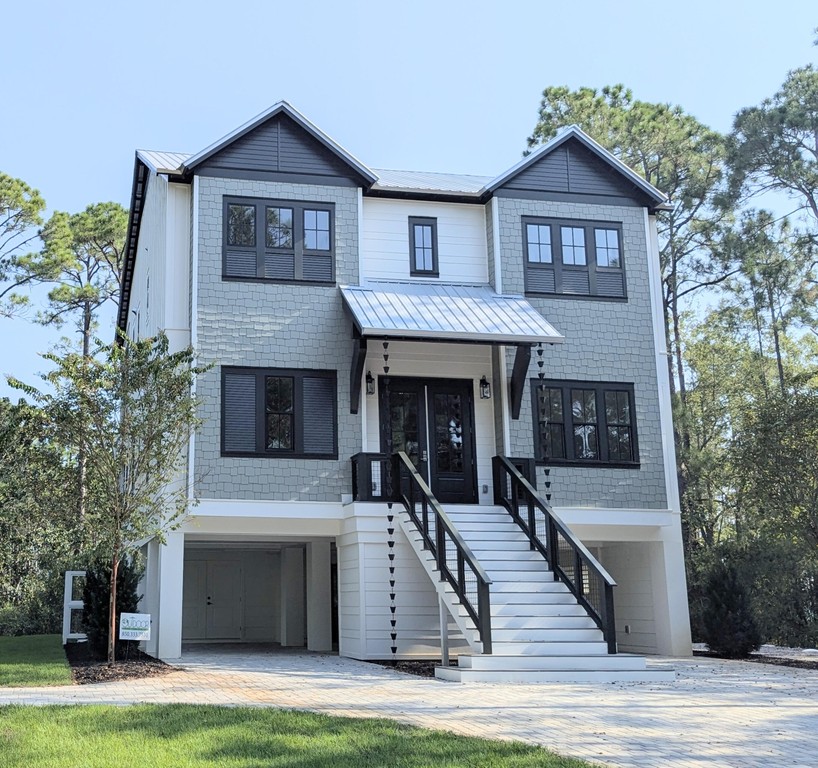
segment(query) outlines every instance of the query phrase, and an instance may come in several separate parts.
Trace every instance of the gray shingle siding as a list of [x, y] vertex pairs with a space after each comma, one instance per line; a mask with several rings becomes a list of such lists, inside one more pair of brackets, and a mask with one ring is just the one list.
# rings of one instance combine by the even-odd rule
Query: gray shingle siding
[[[622, 226], [628, 301], [610, 301], [590, 299], [528, 297], [530, 301], [566, 338], [563, 344], [544, 347], [545, 377], [549, 379], [627, 382], [634, 383], [640, 465], [640, 469], [625, 469], [582, 467], [553, 467], [551, 472], [553, 503], [558, 506], [581, 506], [627, 508], [667, 508], [656, 368], [648, 275], [644, 209], [632, 207], [497, 198], [503, 248], [503, 290], [507, 293], [522, 293], [524, 267], [521, 216], [535, 216], [620, 222]], [[530, 387], [527, 382], [519, 420], [511, 421], [511, 455], [533, 456], [533, 420]], [[537, 378], [536, 351], [529, 370], [529, 378]], [[512, 370], [514, 350], [507, 350], [507, 371]], [[538, 480], [541, 484], [545, 476], [540, 468]]]
[[[349, 365], [351, 350], [351, 324], [343, 309], [338, 287], [222, 280], [222, 202], [225, 195], [335, 203], [335, 241], [336, 279], [339, 284], [358, 284], [358, 201], [356, 188], [199, 177], [197, 349], [200, 360], [216, 363], [214, 368], [199, 378], [196, 391], [203, 403], [204, 426], [196, 441], [195, 467], [198, 497], [311, 501], [339, 501], [342, 494], [350, 493], [349, 457], [361, 449], [360, 418], [349, 413]], [[221, 413], [220, 367], [224, 365], [281, 368], [307, 368], [337, 370], [338, 436], [338, 461], [270, 458], [226, 458], [220, 456]]]

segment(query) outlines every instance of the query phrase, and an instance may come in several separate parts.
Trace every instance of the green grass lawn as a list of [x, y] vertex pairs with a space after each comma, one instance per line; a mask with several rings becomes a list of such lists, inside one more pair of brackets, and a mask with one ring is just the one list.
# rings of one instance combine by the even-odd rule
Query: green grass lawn
[[42, 635], [36, 636], [0, 637], [0, 687], [43, 686], [68, 685], [73, 682], [59, 635]]
[[559, 757], [541, 749], [513, 742], [488, 741], [404, 726], [387, 720], [341, 718], [295, 711], [186, 705], [139, 705], [123, 707], [102, 706], [0, 707], [0, 768], [108, 768], [112, 766], [137, 766], [141, 768], [193, 768], [219, 766], [234, 768], [360, 768], [379, 766], [386, 768], [419, 768], [429, 766], [483, 768], [588, 768], [590, 763]]

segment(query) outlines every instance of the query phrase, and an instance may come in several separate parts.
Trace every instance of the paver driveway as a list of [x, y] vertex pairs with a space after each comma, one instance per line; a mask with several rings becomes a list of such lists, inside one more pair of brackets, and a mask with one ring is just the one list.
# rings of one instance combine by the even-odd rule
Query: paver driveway
[[0, 689], [0, 704], [177, 702], [306, 709], [336, 715], [386, 717], [421, 726], [445, 729], [468, 735], [521, 740], [546, 746], [560, 753], [617, 766], [646, 766], [666, 768], [733, 766], [747, 767], [818, 766], [818, 672], [751, 663], [704, 660], [671, 660], [677, 670], [677, 682], [664, 684], [540, 685], [460, 684], [413, 677], [374, 665], [328, 655], [199, 651], [185, 655], [182, 670], [165, 676], [132, 681], [57, 688]]

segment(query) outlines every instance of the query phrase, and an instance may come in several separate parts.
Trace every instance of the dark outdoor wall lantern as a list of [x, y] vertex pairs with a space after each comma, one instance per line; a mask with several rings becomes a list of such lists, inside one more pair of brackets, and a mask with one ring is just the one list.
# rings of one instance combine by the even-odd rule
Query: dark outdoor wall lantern
[[366, 382], [366, 395], [375, 395], [375, 381], [370, 371], [367, 371], [365, 382]]
[[482, 375], [480, 382], [480, 395], [481, 399], [491, 399], [491, 384], [487, 380], [486, 376]]

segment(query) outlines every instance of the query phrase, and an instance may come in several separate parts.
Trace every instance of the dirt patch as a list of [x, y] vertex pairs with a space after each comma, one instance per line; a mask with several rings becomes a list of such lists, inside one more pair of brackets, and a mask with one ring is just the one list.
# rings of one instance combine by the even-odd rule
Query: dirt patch
[[87, 643], [70, 643], [65, 646], [66, 657], [70, 666], [74, 683], [79, 685], [104, 682], [109, 682], [163, 675], [180, 670], [138, 650], [130, 650], [127, 658], [119, 659], [113, 665], [92, 655]]

